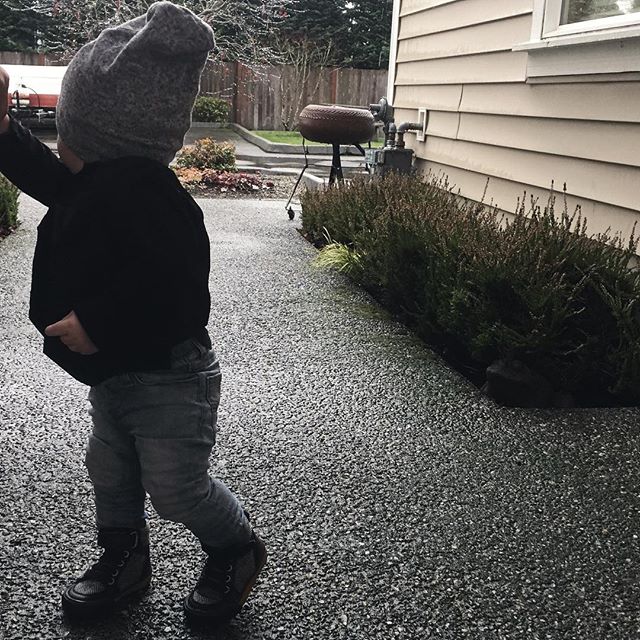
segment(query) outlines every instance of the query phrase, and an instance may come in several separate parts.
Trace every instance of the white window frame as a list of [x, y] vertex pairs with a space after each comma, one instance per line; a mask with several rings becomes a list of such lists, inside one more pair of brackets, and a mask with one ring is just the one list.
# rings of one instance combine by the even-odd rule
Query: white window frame
[[608, 31], [612, 29], [617, 29], [634, 25], [640, 26], [640, 12], [636, 12], [628, 14], [589, 20], [567, 24], [561, 24], [563, 0], [547, 0], [543, 3], [537, 2], [536, 10], [540, 12], [540, 7], [544, 5], [542, 34], [543, 38], [560, 37], [575, 34], [584, 34], [596, 31]]
[[395, 82], [397, 67], [397, 57], [400, 19], [401, 5], [401, 0], [393, 0], [392, 17], [392, 25], [390, 46], [389, 67], [388, 78], [387, 97], [389, 104], [393, 105], [395, 98]]
[[580, 81], [617, 79], [622, 80], [640, 80], [640, 12], [561, 25], [562, 0], [534, 0], [531, 37], [529, 41], [515, 46], [514, 51], [528, 51], [527, 81]]

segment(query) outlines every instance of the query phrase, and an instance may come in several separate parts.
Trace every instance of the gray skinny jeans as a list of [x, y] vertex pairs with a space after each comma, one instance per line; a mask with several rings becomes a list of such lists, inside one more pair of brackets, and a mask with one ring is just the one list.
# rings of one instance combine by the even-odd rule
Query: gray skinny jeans
[[109, 527], [143, 528], [146, 523], [144, 504], [146, 492], [160, 517], [185, 524], [204, 545], [219, 548], [244, 544], [250, 538], [250, 527], [240, 503], [222, 482], [208, 477], [209, 457], [214, 443], [220, 392], [221, 372], [215, 353], [193, 339], [173, 347], [170, 370], [124, 374], [109, 379], [91, 388], [89, 395], [93, 425], [86, 452], [86, 464], [95, 492], [96, 519], [98, 528]]

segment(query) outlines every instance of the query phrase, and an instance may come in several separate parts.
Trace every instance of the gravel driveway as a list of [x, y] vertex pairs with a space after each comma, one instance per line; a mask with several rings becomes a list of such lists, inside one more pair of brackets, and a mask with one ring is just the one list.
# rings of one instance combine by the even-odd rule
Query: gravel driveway
[[[239, 493], [269, 547], [270, 561], [247, 607], [235, 622], [211, 637], [228, 640], [554, 639], [621, 640], [640, 638], [640, 517], [640, 411], [630, 409], [554, 411], [501, 409], [492, 404], [339, 275], [318, 271], [310, 265], [314, 252], [296, 232], [280, 201], [202, 200], [212, 243], [212, 333], [223, 365], [224, 386], [214, 470]], [[152, 519], [153, 589], [141, 604], [94, 626], [71, 626], [61, 618], [58, 595], [69, 579], [83, 569], [94, 548], [91, 489], [81, 461], [87, 432], [86, 389], [50, 364], [40, 352], [39, 338], [27, 320], [30, 262], [42, 207], [24, 198], [21, 229], [0, 243], [0, 639], [17, 640], [58, 638], [104, 640], [200, 638], [184, 627], [180, 600], [198, 572], [201, 559], [197, 543], [182, 527]]]

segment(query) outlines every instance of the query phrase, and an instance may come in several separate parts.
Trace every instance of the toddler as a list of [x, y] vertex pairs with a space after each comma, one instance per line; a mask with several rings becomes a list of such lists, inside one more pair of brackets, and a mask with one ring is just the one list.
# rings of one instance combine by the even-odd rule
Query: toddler
[[187, 619], [215, 626], [239, 612], [266, 561], [265, 545], [253, 532], [242, 506], [225, 485], [208, 476], [209, 458], [214, 443], [221, 374], [206, 327], [209, 316], [209, 243], [202, 212], [168, 167], [183, 142], [204, 64], [213, 45], [212, 29], [188, 10], [165, 1], [153, 4], [145, 15], [105, 31], [77, 53], [65, 73], [57, 113], [59, 159], [7, 113], [8, 76], [0, 67], [0, 171], [25, 192], [49, 207], [39, 226], [33, 268], [29, 318], [44, 336], [44, 353], [76, 379], [90, 386], [89, 396], [93, 426], [86, 451], [86, 464], [95, 494], [98, 545], [104, 550], [99, 560], [63, 592], [62, 603], [67, 615], [88, 618], [104, 615], [142, 595], [150, 584], [149, 536], [144, 506], [147, 493], [160, 517], [184, 524], [199, 540], [208, 557], [200, 578], [183, 603]]

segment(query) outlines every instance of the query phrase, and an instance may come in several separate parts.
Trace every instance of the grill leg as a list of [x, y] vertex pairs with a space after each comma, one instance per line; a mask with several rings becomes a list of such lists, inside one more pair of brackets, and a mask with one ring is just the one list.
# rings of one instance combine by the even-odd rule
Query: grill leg
[[333, 154], [332, 163], [329, 181], [330, 185], [335, 183], [336, 181], [343, 182], [343, 174], [341, 162], [340, 145], [338, 144], [333, 144]]

